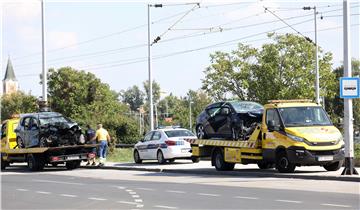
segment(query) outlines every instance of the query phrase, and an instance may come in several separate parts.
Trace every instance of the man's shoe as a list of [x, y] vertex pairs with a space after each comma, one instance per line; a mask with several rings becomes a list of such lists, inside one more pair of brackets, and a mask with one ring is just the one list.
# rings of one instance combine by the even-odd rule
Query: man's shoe
[[94, 162], [90, 165], [95, 166], [96, 166], [96, 163]]
[[89, 162], [85, 165], [88, 166], [90, 165], [90, 162]]
[[101, 167], [105, 165], [103, 163], [99, 163], [98, 166]]

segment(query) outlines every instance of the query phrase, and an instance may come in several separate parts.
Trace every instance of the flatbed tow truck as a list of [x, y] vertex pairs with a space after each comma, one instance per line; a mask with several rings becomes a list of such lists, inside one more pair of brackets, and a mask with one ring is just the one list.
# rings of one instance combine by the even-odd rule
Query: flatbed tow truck
[[66, 168], [70, 170], [78, 168], [80, 165], [81, 161], [85, 160], [89, 157], [94, 157], [95, 155], [91, 150], [98, 145], [91, 144], [75, 145], [53, 147], [45, 147], [23, 148], [18, 148], [16, 141], [16, 135], [13, 130], [17, 127], [19, 120], [18, 118], [13, 118], [3, 122], [1, 132], [1, 146], [0, 150], [1, 154], [1, 171], [7, 168], [11, 163], [20, 162], [27, 162], [27, 167], [32, 171], [39, 171], [43, 169], [47, 163], [53, 166], [57, 166], [59, 164], [65, 164]]
[[[344, 143], [343, 138], [339, 130], [331, 123], [329, 118], [321, 106], [308, 100], [273, 100], [264, 106], [262, 121], [258, 123], [248, 139], [238, 141], [230, 140], [208, 139], [192, 139], [186, 140], [191, 143], [193, 156], [195, 158], [205, 157], [210, 158], [213, 166], [219, 171], [233, 170], [236, 163], [247, 164], [257, 164], [260, 169], [267, 169], [276, 167], [279, 172], [284, 173], [289, 173], [294, 172], [296, 166], [318, 165], [323, 167], [329, 171], [336, 171], [343, 165], [344, 159]], [[299, 118], [292, 121], [288, 121], [288, 117], [295, 117]]]

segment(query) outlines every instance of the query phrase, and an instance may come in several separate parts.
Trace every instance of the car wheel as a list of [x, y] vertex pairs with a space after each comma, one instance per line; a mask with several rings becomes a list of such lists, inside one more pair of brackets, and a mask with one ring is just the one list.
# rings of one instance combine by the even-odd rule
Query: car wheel
[[221, 150], [220, 149], [216, 149], [218, 150], [215, 150], [213, 156], [213, 160], [215, 167], [217, 171], [229, 171], [234, 169], [235, 163], [229, 163], [225, 162], [223, 154]]
[[197, 163], [200, 162], [200, 157], [198, 157], [192, 156], [191, 159], [193, 163]]
[[163, 154], [161, 150], [160, 149], [157, 153], [157, 159], [159, 164], [164, 164], [166, 161], [164, 158]]
[[281, 151], [278, 155], [278, 156], [276, 160], [276, 166], [277, 170], [281, 173], [290, 173], [294, 172], [296, 167], [295, 164], [291, 163], [288, 158], [285, 151]]
[[142, 163], [142, 161], [140, 157], [139, 152], [136, 150], [135, 149], [133, 156], [134, 156], [133, 159], [134, 157], [134, 162], [138, 164]]
[[335, 171], [339, 170], [342, 166], [343, 165], [343, 161], [338, 161], [336, 162], [332, 162], [334, 163], [327, 164], [323, 166], [327, 171]]
[[19, 137], [16, 139], [17, 145], [17, 147], [20, 148], [25, 148], [24, 142], [21, 137]]
[[41, 137], [39, 143], [39, 147], [47, 147], [48, 145], [47, 146], [47, 141], [46, 137]]
[[206, 139], [208, 138], [206, 133], [205, 132], [203, 125], [198, 125], [196, 132], [198, 140], [199, 139]]
[[169, 163], [174, 163], [175, 161], [175, 159], [169, 159], [169, 161], [168, 159]]
[[65, 163], [67, 164], [65, 165], [68, 170], [72, 170], [80, 167], [81, 161], [70, 161]]
[[232, 140], [239, 140], [239, 134], [233, 126], [231, 129], [231, 134]]

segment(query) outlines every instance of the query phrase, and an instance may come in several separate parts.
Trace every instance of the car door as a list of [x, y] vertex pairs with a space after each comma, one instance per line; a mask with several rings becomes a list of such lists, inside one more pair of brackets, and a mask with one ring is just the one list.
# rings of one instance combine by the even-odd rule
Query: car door
[[222, 137], [224, 138], [230, 136], [231, 136], [231, 110], [229, 106], [223, 106], [220, 111], [218, 115], [216, 117], [217, 135], [218, 137]]
[[26, 117], [25, 119], [24, 117], [23, 123], [20, 130], [20, 134], [19, 136], [22, 140], [25, 146], [25, 147], [29, 147], [31, 146], [31, 142], [29, 136], [30, 126], [31, 120], [30, 122], [31, 118], [32, 117]]
[[161, 133], [160, 131], [154, 131], [154, 134], [152, 136], [150, 141], [149, 142], [148, 147], [149, 155], [149, 159], [157, 159], [157, 152], [160, 145]]
[[29, 129], [27, 133], [30, 144], [29, 146], [38, 146], [39, 144], [39, 123], [37, 118], [35, 117], [31, 117], [30, 120], [30, 124]]
[[139, 152], [141, 160], [142, 159], [149, 159], [148, 145], [150, 141], [153, 134], [152, 130], [151, 132], [149, 132], [145, 135], [144, 139], [140, 142], [139, 141], [139, 145], [137, 147], [138, 152]]
[[208, 117], [204, 125], [204, 129], [206, 134], [211, 136], [215, 135], [217, 130], [216, 127], [216, 116], [219, 112], [220, 110], [220, 106], [211, 106], [213, 107], [209, 107], [206, 111], [208, 115]]

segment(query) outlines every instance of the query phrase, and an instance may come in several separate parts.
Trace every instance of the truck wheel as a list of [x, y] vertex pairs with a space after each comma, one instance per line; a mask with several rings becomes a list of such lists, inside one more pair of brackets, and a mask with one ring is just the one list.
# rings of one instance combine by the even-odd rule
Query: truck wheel
[[160, 149], [157, 153], [157, 159], [159, 164], [164, 164], [166, 161], [164, 158], [163, 154], [161, 150]]
[[1, 170], [5, 170], [7, 166], [8, 167], [10, 164], [8, 161], [3, 160], [2, 156], [1, 158]]
[[275, 166], [271, 163], [263, 161], [259, 161], [257, 164], [260, 170], [261, 169], [269, 169], [274, 167]]
[[66, 162], [66, 167], [68, 170], [72, 170], [80, 167], [81, 161], [68, 161], [70, 162]]
[[200, 162], [200, 157], [198, 157], [192, 156], [191, 159], [193, 163], [197, 163]]
[[288, 158], [285, 151], [283, 151], [279, 153], [277, 158], [276, 161], [276, 166], [277, 170], [281, 173], [291, 173], [295, 171], [295, 164], [291, 163]]
[[142, 162], [141, 158], [140, 157], [139, 153], [136, 149], [134, 152], [134, 162], [138, 164], [141, 164]]
[[338, 161], [336, 162], [332, 162], [334, 163], [327, 164], [323, 166], [327, 171], [335, 171], [339, 170], [342, 166], [343, 165], [343, 161]]
[[45, 164], [44, 160], [42, 156], [37, 154], [29, 154], [27, 157], [28, 168], [32, 171], [38, 171], [43, 170], [43, 169], [45, 165]]
[[213, 160], [215, 164], [214, 164], [217, 171], [229, 171], [234, 169], [235, 164], [233, 163], [229, 163], [225, 162], [223, 154], [221, 150], [218, 149], [214, 152], [213, 156]]

